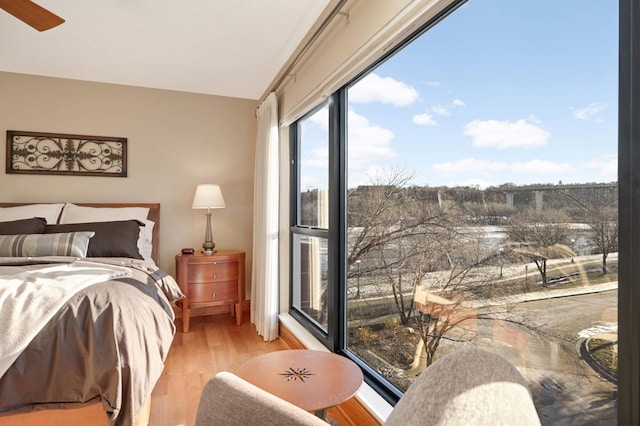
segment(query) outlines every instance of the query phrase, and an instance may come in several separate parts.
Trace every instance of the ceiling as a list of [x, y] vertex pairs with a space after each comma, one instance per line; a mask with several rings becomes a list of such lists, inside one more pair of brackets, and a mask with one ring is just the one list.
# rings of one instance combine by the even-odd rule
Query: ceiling
[[0, 9], [0, 71], [12, 72], [234, 97], [259, 100], [328, 4], [328, 0], [34, 0], [40, 5], [65, 19], [65, 23], [47, 31], [39, 32]]

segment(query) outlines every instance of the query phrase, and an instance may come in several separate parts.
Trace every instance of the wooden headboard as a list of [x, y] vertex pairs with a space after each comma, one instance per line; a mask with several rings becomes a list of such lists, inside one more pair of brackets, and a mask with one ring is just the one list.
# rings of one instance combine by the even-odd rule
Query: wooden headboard
[[[107, 208], [138, 207], [148, 208], [149, 212], [147, 218], [155, 223], [152, 234], [152, 240], [153, 244], [152, 253], [152, 258], [157, 265], [159, 261], [159, 247], [160, 225], [160, 203], [73, 203], [73, 204], [86, 207]], [[45, 203], [31, 202], [33, 203], [0, 203], [0, 207], [12, 207], [33, 204], [49, 204]]]

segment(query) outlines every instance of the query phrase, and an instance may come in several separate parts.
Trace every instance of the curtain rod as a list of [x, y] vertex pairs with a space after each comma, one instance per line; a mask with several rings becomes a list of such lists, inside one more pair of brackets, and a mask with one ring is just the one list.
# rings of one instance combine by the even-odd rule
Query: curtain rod
[[302, 50], [297, 54], [293, 62], [287, 67], [285, 71], [280, 77], [275, 84], [273, 84], [267, 92], [267, 95], [261, 99], [259, 104], [262, 104], [270, 92], [276, 91], [288, 76], [292, 70], [299, 62], [326, 28], [336, 15], [341, 14], [341, 10], [348, 0], [340, 0], [325, 19], [317, 30], [313, 34], [304, 46]]

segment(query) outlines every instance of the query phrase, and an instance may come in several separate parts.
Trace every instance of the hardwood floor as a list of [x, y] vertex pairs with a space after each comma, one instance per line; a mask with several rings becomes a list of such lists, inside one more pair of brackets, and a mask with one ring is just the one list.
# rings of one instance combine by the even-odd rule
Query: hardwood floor
[[240, 326], [236, 325], [235, 318], [227, 314], [218, 314], [209, 316], [192, 318], [189, 333], [183, 333], [180, 319], [176, 322], [178, 329], [165, 363], [165, 369], [152, 394], [150, 420], [149, 425], [158, 426], [190, 426], [194, 424], [196, 411], [203, 386], [215, 373], [225, 370], [231, 370], [236, 366], [251, 358], [261, 354], [289, 348], [282, 339], [267, 343], [257, 334], [253, 325], [246, 318]]
[[[280, 327], [281, 338], [273, 342], [266, 342], [256, 333], [253, 325], [246, 318], [240, 326], [236, 325], [235, 318], [228, 314], [220, 314], [209, 316], [192, 318], [189, 333], [183, 333], [181, 320], [176, 321], [178, 329], [165, 363], [165, 368], [151, 396], [151, 407], [148, 426], [193, 426], [201, 392], [204, 385], [215, 373], [225, 370], [230, 371], [247, 360], [261, 354], [284, 349], [302, 349], [302, 345], [288, 329]], [[85, 407], [71, 410], [46, 410], [0, 417], [0, 426], [40, 426], [45, 424], [52, 426], [67, 426], [106, 425], [107, 423], [101, 404], [97, 403]], [[357, 426], [381, 426], [355, 398], [351, 398], [345, 402], [327, 411], [327, 420], [330, 425]]]

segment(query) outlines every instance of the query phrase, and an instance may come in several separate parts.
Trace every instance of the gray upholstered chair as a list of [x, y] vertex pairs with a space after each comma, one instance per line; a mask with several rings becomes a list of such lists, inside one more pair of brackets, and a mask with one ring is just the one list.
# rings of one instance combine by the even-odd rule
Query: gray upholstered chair
[[[440, 359], [425, 370], [414, 382], [395, 406], [385, 424], [401, 426], [420, 425], [516, 425], [523, 426], [540, 424], [527, 384], [515, 367], [499, 355], [476, 349], [469, 349], [455, 352]], [[311, 414], [258, 388], [228, 372], [217, 373], [205, 386], [198, 407], [196, 426], [223, 425], [327, 425], [322, 420]]]

